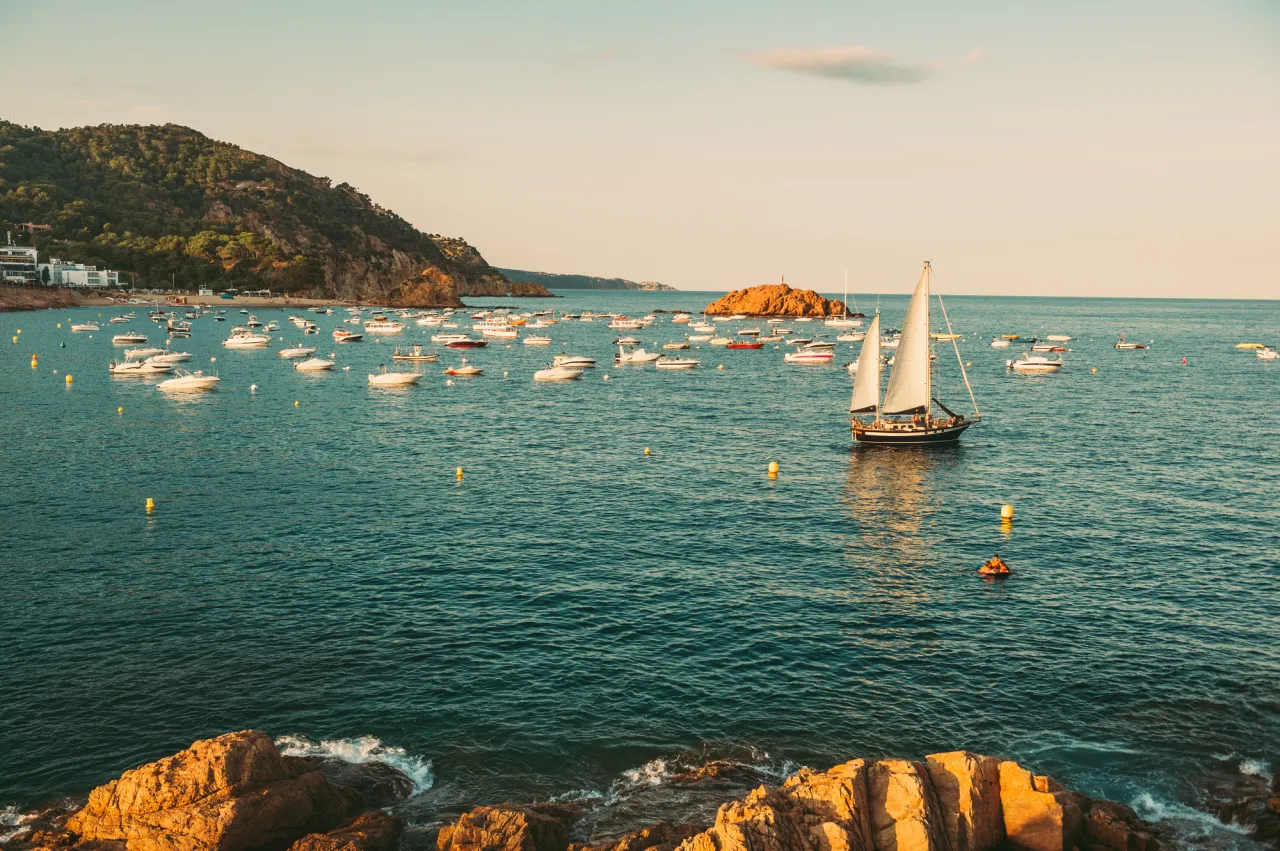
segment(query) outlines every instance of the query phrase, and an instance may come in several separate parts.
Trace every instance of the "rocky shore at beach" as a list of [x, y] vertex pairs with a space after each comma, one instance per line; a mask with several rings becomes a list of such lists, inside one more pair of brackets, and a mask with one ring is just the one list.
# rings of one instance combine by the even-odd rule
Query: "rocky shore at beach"
[[[433, 832], [436, 851], [995, 851], [1151, 851], [1169, 845], [1125, 804], [1091, 799], [1008, 760], [961, 751], [931, 755], [920, 761], [855, 759], [824, 771], [802, 769], [777, 786], [759, 785], [739, 800], [724, 802], [710, 824], [643, 824], [622, 835], [582, 836], [575, 828], [584, 814], [584, 803], [501, 803], [468, 809]], [[282, 755], [266, 732], [247, 730], [200, 741], [174, 755], [134, 768], [92, 791], [83, 805], [32, 810], [21, 816], [0, 845], [8, 851], [75, 849], [82, 851], [392, 851], [402, 845], [405, 823], [394, 810], [413, 791], [410, 779], [382, 763], [329, 765], [326, 760]], [[718, 766], [683, 779], [695, 783], [720, 775]]]
[[83, 303], [81, 297], [72, 290], [63, 288], [0, 286], [0, 312], [28, 311], [55, 308], [75, 307]]

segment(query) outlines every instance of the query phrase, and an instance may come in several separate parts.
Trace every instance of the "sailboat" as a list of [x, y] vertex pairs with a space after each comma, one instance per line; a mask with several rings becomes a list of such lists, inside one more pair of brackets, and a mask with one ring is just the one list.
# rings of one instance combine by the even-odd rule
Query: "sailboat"
[[848, 276], [846, 270], [845, 274], [844, 293], [844, 300], [842, 303], [842, 316], [832, 316], [825, 321], [826, 327], [843, 328], [855, 328], [861, 326], [861, 318], [851, 318], [847, 310], [849, 297], [848, 292]]
[[[863, 341], [850, 409], [853, 440], [867, 444], [927, 444], [955, 442], [980, 417], [956, 342], [952, 340], [964, 379], [974, 405], [975, 415], [973, 419], [954, 413], [932, 396], [930, 341], [930, 298], [931, 264], [926, 260], [921, 277], [912, 295], [883, 402], [880, 397], [881, 349], [880, 316], [878, 310]], [[934, 403], [946, 416], [934, 416], [931, 409]], [[865, 420], [858, 415], [875, 414], [873, 419]]]

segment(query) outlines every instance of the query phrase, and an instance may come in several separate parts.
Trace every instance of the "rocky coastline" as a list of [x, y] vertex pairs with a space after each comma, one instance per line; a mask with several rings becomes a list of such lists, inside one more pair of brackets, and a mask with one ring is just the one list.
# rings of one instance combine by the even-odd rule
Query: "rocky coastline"
[[73, 290], [62, 288], [32, 287], [0, 286], [0, 312], [28, 311], [53, 308], [77, 307], [83, 303], [81, 297]]
[[762, 285], [733, 291], [707, 306], [704, 313], [708, 315], [743, 315], [753, 317], [810, 317], [819, 318], [842, 315], [846, 309], [841, 301], [828, 299], [811, 290], [795, 289], [783, 283], [772, 285]]
[[[586, 836], [577, 828], [586, 808], [581, 802], [477, 805], [410, 843], [403, 818], [393, 813], [414, 789], [410, 779], [384, 764], [334, 765], [331, 760], [283, 755], [266, 732], [246, 730], [195, 742], [183, 751], [133, 769], [92, 791], [83, 805], [35, 809], [23, 814], [0, 842], [5, 851], [72, 849], [79, 851], [390, 851], [402, 847], [433, 847], [438, 851], [941, 851], [1154, 851], [1170, 843], [1125, 804], [1091, 799], [1008, 760], [961, 751], [933, 754], [919, 761], [854, 759], [824, 771], [802, 769], [777, 786], [759, 785], [742, 798], [721, 804], [711, 824], [640, 824], [622, 835]], [[694, 785], [718, 777], [725, 766], [711, 763], [681, 779]]]

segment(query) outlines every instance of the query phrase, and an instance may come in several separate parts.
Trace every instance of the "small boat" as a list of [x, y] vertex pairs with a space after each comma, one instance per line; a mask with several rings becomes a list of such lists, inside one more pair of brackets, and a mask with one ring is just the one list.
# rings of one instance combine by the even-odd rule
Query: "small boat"
[[688, 324], [691, 320], [691, 315], [684, 313], [677, 313], [672, 315], [671, 320], [672, 324]]
[[1009, 348], [1012, 342], [1008, 339], [1002, 338], [996, 338], [990, 343], [990, 347], [995, 348]]
[[690, 335], [686, 338], [692, 343], [698, 343], [709, 342], [712, 338], [712, 334], [700, 334], [696, 335]]
[[812, 338], [797, 337], [795, 338], [787, 339], [785, 344], [796, 346], [802, 346], [812, 342]]
[[1046, 340], [1053, 342], [1067, 342], [1073, 340], [1072, 336], [1064, 335], [1047, 335]]
[[865, 338], [865, 334], [860, 332], [853, 332], [851, 333], [845, 333], [841, 334], [836, 337], [836, 342], [847, 342], [854, 343], [863, 341]]
[[140, 333], [131, 330], [124, 333], [116, 335], [112, 338], [113, 343], [119, 345], [125, 345], [143, 343], [147, 343], [147, 337]]
[[1146, 349], [1146, 346], [1138, 343], [1128, 342], [1125, 340], [1125, 336], [1123, 333], [1113, 348], [1125, 350], [1129, 350]]
[[482, 348], [488, 346], [488, 341], [473, 339], [464, 336], [460, 339], [456, 339], [446, 343], [446, 347], [450, 348], [459, 349]]
[[1063, 350], [1063, 347], [1058, 347], [1049, 342], [1041, 343], [1037, 342], [1030, 347], [1032, 352], [1049, 352], [1057, 350]]
[[725, 346], [728, 349], [734, 349], [757, 350], [763, 348], [764, 343], [757, 341], [751, 341], [740, 340], [736, 341], [732, 341]]
[[696, 368], [699, 364], [698, 359], [683, 357], [662, 357], [653, 363], [657, 369], [664, 370], [687, 370]]
[[963, 339], [963, 335], [956, 333], [934, 333], [930, 335], [932, 339], [940, 341], [951, 341]]
[[690, 344], [686, 342], [670, 342], [663, 345], [663, 349], [667, 351], [671, 351], [686, 350], [690, 349]]
[[114, 316], [108, 320], [109, 324], [123, 324], [128, 323], [131, 319], [136, 318], [132, 315], [126, 316], [122, 315], [120, 316]]
[[270, 320], [263, 329], [267, 332], [277, 331], [280, 327], [279, 323], [275, 320]]
[[803, 347], [804, 350], [813, 351], [817, 351], [830, 350], [834, 349], [834, 344], [829, 342], [816, 340], [805, 344]]
[[421, 345], [414, 345], [402, 351], [398, 346], [393, 354], [392, 359], [396, 361], [421, 362], [434, 362], [439, 358], [437, 353], [424, 351]]
[[89, 323], [79, 324], [74, 324], [70, 327], [72, 332], [89, 332], [101, 330], [99, 325], [90, 321]]
[[218, 375], [207, 376], [198, 371], [193, 373], [182, 370], [178, 370], [178, 376], [159, 383], [156, 388], [163, 391], [207, 391], [215, 389], [220, 381]]
[[761, 329], [757, 327], [758, 328], [745, 328], [738, 331], [738, 336], [753, 336], [758, 337], [761, 333]]
[[458, 366], [445, 369], [444, 374], [452, 376], [466, 377], [470, 377], [482, 375], [484, 371], [483, 369], [469, 364], [464, 357]]
[[523, 344], [529, 346], [547, 346], [551, 344], [552, 340], [548, 337], [544, 337], [536, 335], [529, 335], [522, 340]]
[[[482, 327], [480, 332], [483, 336], [498, 339], [516, 339], [519, 334], [518, 330], [513, 327], [491, 327]], [[481, 327], [479, 326], [473, 326], [473, 329]]]
[[587, 357], [580, 356], [558, 355], [553, 360], [553, 365], [558, 366], [564, 366], [581, 369], [592, 368], [597, 367], [597, 360]]
[[456, 333], [439, 333], [434, 335], [430, 338], [431, 342], [439, 344], [445, 344], [456, 341], [465, 340], [469, 338], [466, 334]]
[[151, 356], [148, 361], [155, 364], [160, 364], [169, 365], [191, 361], [192, 355], [186, 352], [167, 352]]
[[784, 356], [784, 362], [791, 363], [814, 365], [819, 365], [829, 363], [834, 359], [834, 353], [830, 351], [809, 351], [788, 352]]
[[977, 571], [979, 575], [986, 577], [1003, 577], [1011, 575], [1012, 571], [1005, 562], [996, 555], [987, 562], [982, 565]]
[[279, 357], [286, 359], [291, 359], [307, 357], [313, 355], [316, 351], [316, 347], [294, 346], [280, 350], [278, 353]]
[[142, 360], [158, 356], [170, 354], [167, 349], [154, 347], [126, 350], [125, 355], [126, 360]]
[[638, 346], [642, 344], [642, 340], [632, 337], [626, 336], [628, 337], [619, 337], [613, 341], [613, 345], [628, 346]]
[[343, 327], [339, 327], [333, 331], [332, 336], [336, 343], [351, 343], [358, 342], [363, 340], [363, 334], [353, 332]]
[[650, 363], [655, 361], [662, 357], [660, 353], [649, 353], [643, 348], [638, 348], [633, 351], [629, 352], [624, 351], [623, 347], [619, 345], [619, 352], [614, 358], [615, 364], [639, 364]]
[[1002, 339], [1013, 341], [1021, 340], [1022, 338], [1020, 334], [1005, 334], [1007, 335], [1002, 335]]
[[1280, 359], [1280, 352], [1269, 347], [1265, 347], [1255, 351], [1255, 356], [1259, 359], [1269, 361]]
[[249, 315], [245, 325], [250, 328], [260, 328], [264, 324], [254, 315]]
[[225, 347], [238, 349], [249, 348], [265, 348], [270, 344], [272, 339], [270, 335], [254, 333], [245, 327], [238, 327], [233, 329], [231, 336], [221, 344]]
[[581, 378], [583, 374], [583, 369], [564, 366], [553, 366], [548, 368], [536, 371], [533, 376], [535, 381], [564, 381], [575, 380]]
[[1235, 348], [1243, 350], [1257, 350], [1267, 348], [1266, 344], [1258, 343], [1240, 343], [1236, 344]]
[[623, 316], [618, 316], [609, 323], [607, 327], [612, 330], [641, 330], [644, 326], [644, 322], [640, 320], [633, 320]]
[[144, 361], [133, 361], [111, 362], [109, 366], [110, 374], [114, 376], [145, 376], [171, 373], [175, 369], [171, 364], [157, 363], [149, 359]]
[[402, 332], [405, 326], [401, 323], [394, 321], [382, 316], [376, 316], [373, 318], [364, 322], [363, 326], [366, 333], [384, 334], [397, 334]]
[[732, 338], [717, 336], [712, 338], [708, 341], [711, 346], [722, 346], [727, 347], [733, 340]]
[[1062, 359], [1054, 360], [1041, 356], [1024, 356], [1020, 359], [1006, 361], [1006, 369], [1026, 373], [1047, 373], [1056, 372], [1064, 366]]
[[324, 371], [332, 369], [336, 361], [313, 357], [306, 360], [295, 363], [293, 368], [298, 371]]
[[368, 383], [372, 386], [406, 386], [416, 384], [423, 376], [419, 373], [388, 371], [384, 364], [379, 373], [368, 375]]
[[860, 361], [856, 361], [851, 362], [846, 365], [847, 372], [852, 375], [856, 375], [858, 370]]

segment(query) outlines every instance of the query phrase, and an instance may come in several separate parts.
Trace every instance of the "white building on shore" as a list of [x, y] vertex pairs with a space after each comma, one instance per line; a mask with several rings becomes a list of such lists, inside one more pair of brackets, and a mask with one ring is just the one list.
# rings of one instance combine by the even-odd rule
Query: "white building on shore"
[[0, 246], [0, 283], [33, 286], [41, 283], [37, 259], [37, 249], [30, 247], [16, 246], [11, 244]]
[[48, 263], [39, 264], [39, 272], [40, 282], [49, 286], [94, 289], [115, 289], [119, 287], [118, 272], [112, 270], [101, 270], [94, 266], [66, 262], [52, 257]]

